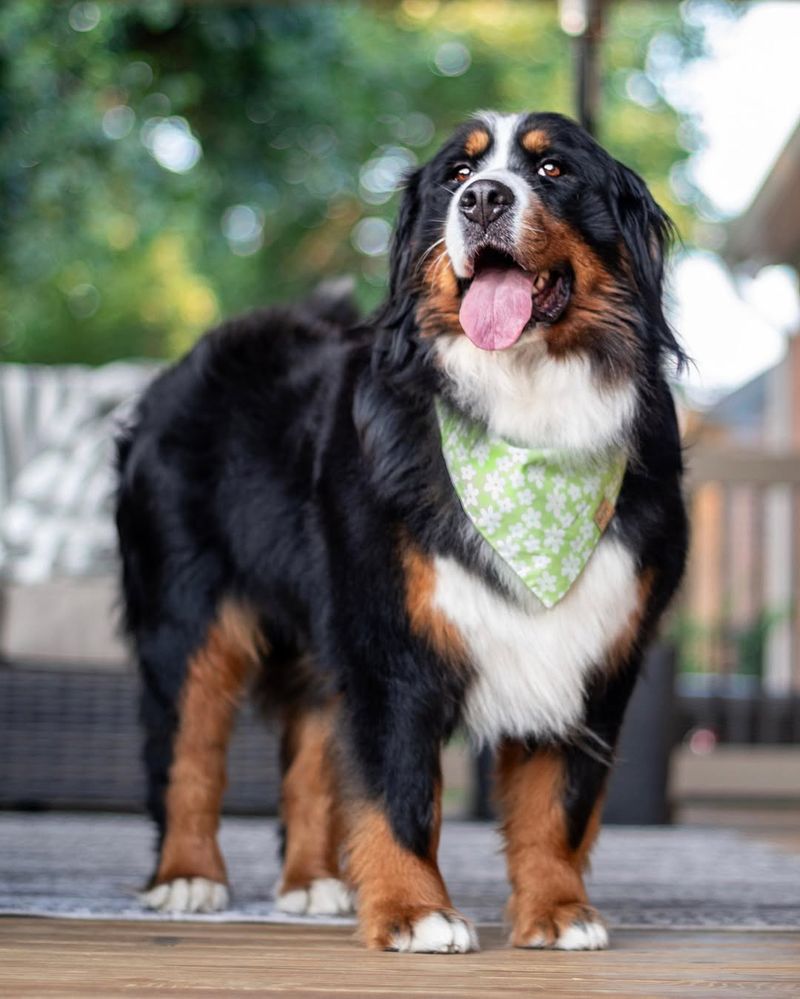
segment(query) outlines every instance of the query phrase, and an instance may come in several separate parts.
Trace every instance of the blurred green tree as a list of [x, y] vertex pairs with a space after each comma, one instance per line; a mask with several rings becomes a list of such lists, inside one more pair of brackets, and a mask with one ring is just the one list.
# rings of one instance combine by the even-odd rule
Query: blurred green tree
[[[5, 0], [0, 17], [0, 357], [7, 360], [96, 363], [129, 355], [171, 356], [184, 349], [222, 314], [301, 293], [322, 275], [351, 272], [358, 276], [361, 302], [370, 307], [380, 295], [385, 276], [385, 251], [398, 185], [406, 169], [427, 156], [455, 122], [476, 108], [571, 110], [572, 62], [568, 40], [558, 28], [555, 4], [493, 0], [408, 0], [395, 4], [347, 2], [282, 5], [199, 5], [168, 0], [116, 3]], [[651, 39], [668, 39], [676, 59], [696, 54], [699, 39], [680, 19], [677, 5], [641, 1], [612, 7], [604, 56], [607, 72], [601, 140], [619, 157], [641, 172], [680, 224], [691, 210], [675, 202], [668, 183], [671, 168], [687, 155], [678, 139], [679, 120], [646, 72]]]

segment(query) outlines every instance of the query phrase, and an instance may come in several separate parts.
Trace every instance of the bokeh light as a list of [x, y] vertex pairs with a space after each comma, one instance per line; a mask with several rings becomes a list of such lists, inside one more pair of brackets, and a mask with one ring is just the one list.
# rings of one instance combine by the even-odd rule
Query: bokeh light
[[374, 257], [381, 256], [387, 252], [391, 237], [391, 227], [385, 219], [377, 217], [368, 217], [359, 221], [353, 230], [352, 237], [353, 244], [359, 252], [367, 256]]
[[434, 66], [441, 75], [449, 77], [455, 77], [463, 75], [469, 69], [471, 62], [471, 55], [469, 50], [462, 42], [451, 41], [443, 43], [438, 47], [434, 56]]
[[201, 144], [193, 134], [187, 121], [181, 117], [174, 116], [167, 118], [149, 118], [142, 129], [142, 142], [159, 165], [173, 173], [185, 173], [192, 169], [198, 162], [202, 154]]
[[90, 2], [80, 2], [75, 4], [70, 8], [69, 15], [69, 23], [71, 28], [78, 32], [87, 32], [92, 30], [99, 24], [101, 16], [100, 6], [96, 3]]

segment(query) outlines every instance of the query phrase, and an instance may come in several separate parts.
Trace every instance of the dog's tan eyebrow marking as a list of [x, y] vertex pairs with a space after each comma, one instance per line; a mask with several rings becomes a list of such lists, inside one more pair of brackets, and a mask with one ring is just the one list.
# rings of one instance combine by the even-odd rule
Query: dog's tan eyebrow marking
[[531, 129], [522, 136], [521, 141], [522, 146], [529, 152], [534, 153], [542, 153], [550, 146], [550, 138], [546, 131], [539, 129]]
[[473, 158], [480, 156], [487, 150], [490, 143], [490, 134], [483, 128], [475, 128], [467, 137], [464, 147], [467, 155]]

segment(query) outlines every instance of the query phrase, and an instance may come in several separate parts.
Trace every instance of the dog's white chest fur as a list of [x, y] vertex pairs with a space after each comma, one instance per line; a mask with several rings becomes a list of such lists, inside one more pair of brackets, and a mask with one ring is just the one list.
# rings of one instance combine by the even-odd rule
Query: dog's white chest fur
[[[503, 597], [452, 557], [436, 558], [435, 604], [459, 631], [468, 650], [475, 676], [467, 694], [464, 719], [477, 740], [492, 742], [503, 736], [563, 736], [582, 719], [587, 681], [611, 645], [629, 625], [639, 600], [635, 567], [631, 553], [612, 535], [605, 535], [569, 593], [548, 611], [505, 566], [516, 601]], [[529, 447], [547, 447], [586, 454], [625, 444], [637, 407], [637, 393], [631, 381], [610, 386], [597, 383], [589, 359], [580, 355], [564, 359], [551, 358], [543, 341], [535, 337], [512, 350], [497, 352], [478, 350], [466, 337], [441, 338], [436, 346], [438, 359], [457, 401], [493, 433]]]
[[628, 625], [637, 605], [636, 573], [632, 556], [618, 540], [608, 537], [601, 541], [584, 571], [567, 595], [552, 609], [546, 610], [533, 598], [510, 602], [453, 558], [436, 558], [435, 606], [456, 626], [467, 648], [475, 675], [466, 697], [464, 720], [474, 738], [494, 744], [502, 736], [563, 736], [582, 719], [585, 685], [594, 668], [601, 665], [603, 654]]

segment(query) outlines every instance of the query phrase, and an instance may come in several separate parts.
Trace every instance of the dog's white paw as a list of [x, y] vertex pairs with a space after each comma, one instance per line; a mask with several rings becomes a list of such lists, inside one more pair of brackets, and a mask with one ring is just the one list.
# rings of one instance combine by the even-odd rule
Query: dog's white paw
[[354, 894], [340, 879], [330, 878], [314, 879], [307, 888], [294, 889], [278, 895], [275, 907], [284, 912], [297, 915], [335, 916], [351, 914], [354, 910]]
[[595, 920], [576, 920], [562, 928], [555, 937], [544, 932], [536, 933], [518, 946], [533, 949], [555, 949], [569, 951], [602, 950], [609, 946], [609, 938], [607, 928], [602, 922]]
[[609, 944], [609, 937], [607, 929], [604, 924], [598, 921], [590, 921], [584, 922], [578, 921], [567, 926], [559, 935], [554, 945], [555, 949], [564, 950], [599, 950], [606, 949]]
[[219, 911], [227, 907], [229, 900], [229, 893], [226, 885], [200, 877], [180, 878], [161, 884], [141, 893], [138, 898], [145, 907], [166, 913], [209, 913]]
[[462, 917], [442, 912], [432, 912], [410, 924], [408, 928], [395, 931], [390, 938], [388, 950], [402, 952], [433, 953], [465, 953], [479, 950], [479, 946], [477, 934], [472, 924]]

